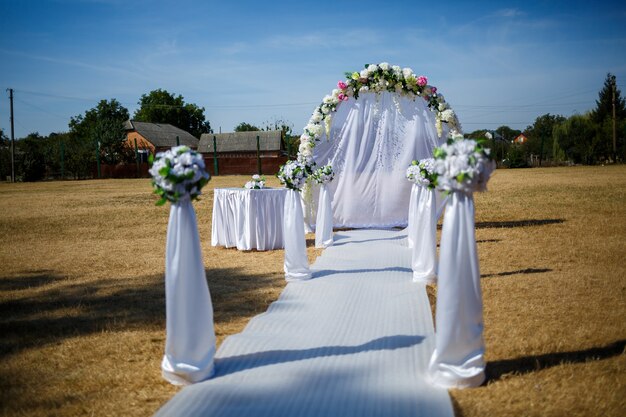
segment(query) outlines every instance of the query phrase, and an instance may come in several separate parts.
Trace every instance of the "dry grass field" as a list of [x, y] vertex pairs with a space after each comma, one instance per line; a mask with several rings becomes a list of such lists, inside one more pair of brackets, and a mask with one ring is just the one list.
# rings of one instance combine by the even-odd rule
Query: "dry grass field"
[[[164, 343], [164, 303], [163, 282], [165, 235], [169, 209], [155, 206], [148, 179], [14, 184], [0, 184], [0, 416], [149, 416], [179, 390], [160, 378], [160, 364]], [[490, 191], [476, 196], [476, 227], [483, 287], [488, 381], [482, 388], [450, 391], [457, 416], [626, 416], [626, 166], [507, 170], [498, 170], [490, 183]], [[282, 270], [283, 251], [249, 252], [210, 247], [212, 187], [241, 186], [246, 177], [216, 177], [210, 182], [204, 199], [195, 204], [207, 276], [213, 299], [218, 340], [242, 330], [251, 317], [266, 310], [285, 285]], [[311, 261], [320, 253], [309, 247]]]

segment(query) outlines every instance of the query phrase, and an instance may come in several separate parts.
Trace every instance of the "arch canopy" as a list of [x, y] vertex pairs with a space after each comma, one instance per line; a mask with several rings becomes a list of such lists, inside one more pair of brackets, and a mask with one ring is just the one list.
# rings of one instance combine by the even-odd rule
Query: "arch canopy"
[[[333, 197], [332, 207], [334, 227], [368, 228], [406, 226], [408, 219], [408, 209], [411, 184], [405, 177], [406, 170], [413, 160], [432, 157], [434, 149], [442, 144], [448, 133], [448, 126], [444, 124], [442, 134], [438, 134], [436, 126], [436, 113], [429, 108], [428, 102], [421, 97], [412, 97], [394, 92], [383, 91], [379, 92], [362, 92], [357, 99], [352, 98], [341, 102], [332, 115], [330, 128], [322, 133], [313, 150], [313, 160], [319, 167], [331, 163], [336, 177], [328, 185]], [[310, 225], [315, 224], [316, 191], [314, 185], [307, 199], [305, 195], [305, 212]]]

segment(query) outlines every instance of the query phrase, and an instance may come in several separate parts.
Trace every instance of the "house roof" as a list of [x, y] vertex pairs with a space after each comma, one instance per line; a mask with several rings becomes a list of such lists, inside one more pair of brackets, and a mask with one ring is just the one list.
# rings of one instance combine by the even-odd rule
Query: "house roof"
[[527, 141], [529, 139], [523, 134], [519, 134], [514, 140], [515, 143], [523, 143]]
[[256, 137], [259, 136], [259, 143], [260, 151], [276, 151], [281, 149], [281, 131], [278, 130], [274, 131], [257, 131], [237, 132], [214, 134], [202, 134], [198, 146], [198, 152], [212, 153], [214, 150], [213, 141], [213, 137], [216, 136], [216, 144], [217, 152], [256, 152], [257, 148]]
[[125, 131], [135, 131], [137, 132], [156, 147], [171, 147], [177, 145], [176, 138], [178, 136], [180, 145], [185, 145], [193, 148], [197, 148], [199, 140], [188, 132], [170, 124], [165, 124], [146, 122], [142, 122], [131, 120], [125, 121]]

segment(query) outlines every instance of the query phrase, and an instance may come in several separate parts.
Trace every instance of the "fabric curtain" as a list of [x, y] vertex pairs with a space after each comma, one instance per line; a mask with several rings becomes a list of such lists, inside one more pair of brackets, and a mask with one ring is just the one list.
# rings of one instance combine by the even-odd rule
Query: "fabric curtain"
[[[352, 99], [341, 103], [333, 114], [329, 134], [323, 136], [314, 149], [314, 159], [319, 167], [330, 162], [336, 174], [334, 179], [328, 186], [333, 196], [333, 222], [335, 227], [390, 227], [407, 225], [411, 183], [406, 181], [405, 173], [412, 160], [432, 157], [433, 149], [442, 143], [436, 131], [434, 114], [428, 109], [426, 101], [422, 98], [412, 99], [388, 92], [378, 93], [361, 93], [357, 100]], [[307, 204], [317, 204], [315, 199], [305, 199]], [[307, 218], [312, 224], [316, 218]]]
[[437, 203], [436, 190], [417, 185], [415, 186], [419, 188], [416, 193], [416, 202], [414, 203], [413, 226], [409, 222], [409, 232], [413, 234], [412, 258], [413, 280], [415, 282], [432, 283], [436, 282], [437, 275], [437, 248], [436, 229], [438, 217], [437, 216]]
[[484, 381], [485, 375], [483, 328], [483, 315], [479, 268], [474, 229], [474, 207], [473, 196], [458, 192], [453, 192], [448, 201], [444, 218], [440, 248], [440, 262], [436, 308], [436, 320], [435, 349], [431, 357], [428, 374], [435, 385], [451, 388], [463, 388], [479, 386]]
[[328, 188], [327, 184], [321, 184], [320, 189], [317, 213], [315, 237], [316, 241], [315, 247], [320, 248], [325, 248], [331, 246], [333, 243], [333, 228], [332, 205], [332, 197]]
[[308, 259], [306, 249], [306, 243], [304, 231], [304, 224], [300, 193], [293, 190], [287, 190], [287, 194], [285, 199], [283, 224], [285, 251], [284, 249], [285, 256], [284, 265], [285, 277], [287, 281], [298, 281], [312, 278], [308, 263]]
[[210, 378], [213, 374], [216, 345], [214, 330], [212, 304], [204, 268], [196, 217], [191, 201], [187, 198], [171, 205], [166, 244], [165, 290], [166, 298], [166, 335], [165, 352], [162, 362], [162, 373], [164, 378], [173, 384], [182, 385], [201, 381]]

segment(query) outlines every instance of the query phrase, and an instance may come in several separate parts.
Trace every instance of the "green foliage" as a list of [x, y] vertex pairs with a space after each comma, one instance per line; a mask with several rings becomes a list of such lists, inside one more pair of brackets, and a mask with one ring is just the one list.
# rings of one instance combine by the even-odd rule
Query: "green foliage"
[[172, 94], [165, 90], [158, 89], [142, 95], [138, 103], [140, 107], [134, 114], [133, 119], [139, 121], [157, 123], [170, 124], [191, 133], [195, 137], [200, 138], [201, 134], [211, 132], [211, 127], [209, 122], [205, 120], [204, 108], [191, 103], [185, 103], [184, 98], [180, 95]]
[[528, 167], [526, 145], [520, 144], [512, 144], [509, 148], [506, 154], [504, 161], [505, 166], [512, 168], [523, 168]]
[[558, 125], [554, 129], [554, 142], [558, 148], [557, 151], [560, 151], [566, 156], [567, 160], [577, 163], [591, 164], [596, 162], [598, 154], [598, 137], [597, 133], [598, 125], [594, 123], [590, 115], [574, 115]]
[[234, 129], [235, 132], [258, 131], [261, 131], [262, 129], [256, 126], [246, 122], [241, 122], [241, 123], [237, 125]]
[[6, 178], [11, 176], [11, 161], [10, 144], [10, 140], [5, 134], [1, 127], [0, 129], [0, 181], [4, 181]]
[[[612, 105], [613, 99], [612, 95], [613, 85], [616, 84], [616, 80], [615, 76], [608, 72], [603, 87], [600, 91], [598, 96], [598, 100], [596, 100], [596, 108], [592, 111], [591, 118], [597, 123], [601, 123], [607, 118], [612, 119]], [[626, 119], [626, 101], [623, 97], [622, 99], [620, 90], [616, 86], [615, 90], [616, 118], [618, 120], [622, 120]]]
[[[129, 111], [124, 107], [114, 98], [109, 101], [101, 100], [96, 107], [86, 111], [84, 115], [81, 115], [71, 118], [69, 125], [70, 129], [70, 134], [90, 144], [84, 146], [96, 149], [99, 145], [100, 153], [100, 162], [108, 164], [116, 164], [122, 162], [132, 161], [133, 157], [131, 149], [125, 145], [125, 139], [124, 122], [129, 119]], [[83, 162], [87, 163], [88, 159]]]
[[17, 142], [16, 143], [16, 171], [19, 171], [21, 179], [25, 181], [36, 181], [44, 179], [45, 173], [45, 161], [43, 151], [45, 138], [36, 132], [30, 134], [25, 138]]
[[527, 127], [524, 133], [527, 137], [526, 150], [528, 154], [540, 155], [542, 159], [547, 159], [552, 158], [552, 145], [553, 139], [552, 134], [554, 126], [566, 120], [562, 115], [552, 115], [548, 113], [541, 116], [537, 117], [533, 125]]

